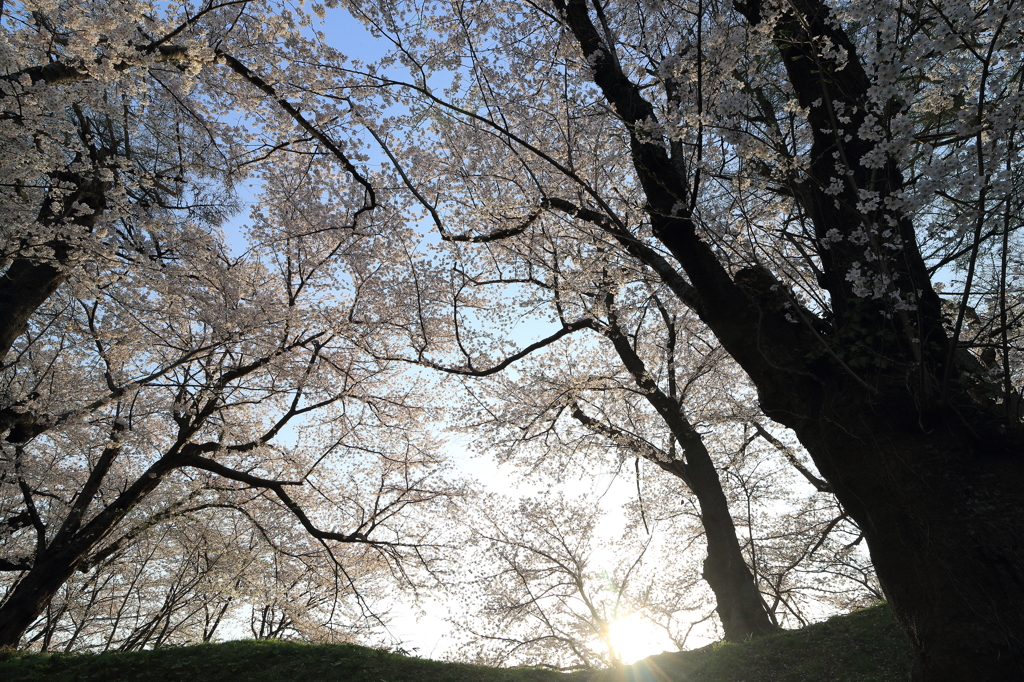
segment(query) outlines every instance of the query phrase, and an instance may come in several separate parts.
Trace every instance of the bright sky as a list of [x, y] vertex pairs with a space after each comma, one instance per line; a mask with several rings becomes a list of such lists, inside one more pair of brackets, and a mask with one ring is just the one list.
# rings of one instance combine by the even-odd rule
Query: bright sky
[[618, 654], [623, 663], [630, 665], [651, 655], [674, 649], [672, 642], [668, 639], [664, 632], [649, 621], [639, 616], [630, 615], [617, 620], [610, 625], [611, 637]]

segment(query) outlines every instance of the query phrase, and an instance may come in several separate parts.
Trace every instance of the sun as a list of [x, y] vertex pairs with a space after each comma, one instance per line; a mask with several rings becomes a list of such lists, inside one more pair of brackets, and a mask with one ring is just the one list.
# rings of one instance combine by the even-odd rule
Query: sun
[[611, 642], [622, 663], [629, 665], [649, 656], [660, 653], [673, 647], [665, 632], [646, 619], [636, 613], [611, 622], [608, 627]]

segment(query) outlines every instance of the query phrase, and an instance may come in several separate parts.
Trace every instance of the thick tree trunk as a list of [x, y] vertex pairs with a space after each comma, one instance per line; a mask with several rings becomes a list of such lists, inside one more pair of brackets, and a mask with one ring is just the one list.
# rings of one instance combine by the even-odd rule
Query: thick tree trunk
[[27, 630], [42, 613], [64, 583], [71, 577], [82, 557], [77, 557], [60, 552], [44, 554], [21, 579], [0, 607], [0, 649], [5, 647], [16, 648]]
[[66, 277], [57, 266], [44, 262], [34, 262], [23, 259], [16, 259], [0, 277], [0, 363], [4, 360], [15, 340], [27, 330], [29, 317], [57, 290]]
[[[818, 386], [765, 365], [781, 355], [784, 336], [766, 329], [761, 357], [743, 363], [761, 391], [762, 407], [775, 419], [793, 428], [840, 500], [864, 532], [882, 586], [918, 655], [915, 679], [930, 682], [961, 680], [992, 682], [1024, 679], [1024, 462], [1024, 442], [1019, 421], [1007, 419], [1007, 410], [970, 395], [971, 368], [949, 366], [955, 355], [943, 328], [939, 299], [932, 288], [910, 220], [897, 214], [859, 214], [855, 189], [876, 191], [882, 197], [902, 191], [905, 180], [893, 159], [875, 171], [859, 161], [874, 150], [874, 142], [860, 138], [857, 132], [869, 109], [870, 82], [854, 46], [830, 18], [829, 8], [818, 0], [795, 0], [773, 26], [775, 41], [801, 104], [807, 107], [814, 140], [810, 155], [810, 181], [797, 190], [797, 197], [820, 237], [833, 229], [846, 236], [893, 219], [903, 246], [891, 259], [881, 246], [878, 273], [886, 268], [895, 293], [914, 303], [914, 316], [902, 327], [885, 321], [900, 317], [881, 299], [857, 296], [848, 282], [851, 263], [865, 258], [865, 247], [852, 237], [819, 252], [834, 314], [827, 340], [794, 345], [811, 356], [826, 343], [847, 357], [866, 359], [858, 377], [833, 357], [806, 363]], [[836, 199], [823, 194], [840, 152], [847, 159], [850, 184]], [[816, 99], [839, 98], [853, 113], [846, 130], [832, 130], [829, 106], [813, 107]], [[842, 68], [818, 56], [818, 47], [826, 38], [847, 52], [849, 60]], [[761, 20], [759, 1], [738, 5], [753, 25]], [[779, 315], [759, 301], [760, 314]], [[796, 370], [800, 364], [789, 359], [785, 364]], [[765, 293], [767, 281], [753, 288]]]
[[[918, 657], [915, 680], [934, 682], [1005, 682], [1024, 678], [1024, 443], [983, 424], [970, 424], [953, 409], [922, 416], [908, 398], [885, 403], [857, 400], [857, 391], [838, 382], [827, 391], [821, 416], [793, 424], [823, 475], [833, 484], [838, 498], [863, 530], [879, 577], [892, 608], [910, 638]], [[786, 422], [788, 416], [780, 411], [772, 416]]]

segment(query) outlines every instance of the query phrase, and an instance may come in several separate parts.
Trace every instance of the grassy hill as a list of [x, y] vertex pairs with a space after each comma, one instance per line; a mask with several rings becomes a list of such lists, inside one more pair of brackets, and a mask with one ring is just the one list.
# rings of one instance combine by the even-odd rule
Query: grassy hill
[[659, 654], [627, 668], [567, 675], [538, 669], [499, 669], [418, 659], [352, 645], [307, 645], [288, 642], [245, 641], [138, 652], [83, 655], [0, 653], [0, 679], [10, 682], [236, 682], [596, 682], [903, 682], [909, 678], [911, 656], [908, 643], [884, 605], [804, 628], [745, 643], [713, 645], [697, 651]]

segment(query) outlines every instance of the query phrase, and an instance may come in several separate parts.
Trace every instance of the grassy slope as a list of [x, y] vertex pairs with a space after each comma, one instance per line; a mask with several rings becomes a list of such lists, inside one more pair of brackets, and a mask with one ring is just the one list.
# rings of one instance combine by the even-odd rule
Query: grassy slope
[[713, 645], [696, 651], [664, 654], [651, 657], [623, 672], [601, 671], [586, 682], [902, 682], [908, 681], [913, 660], [909, 644], [887, 607], [881, 606], [832, 619], [801, 629], [742, 643]]
[[349, 682], [895, 682], [908, 680], [911, 660], [908, 644], [885, 607], [879, 607], [804, 628], [746, 643], [718, 645], [691, 652], [659, 655], [624, 669], [567, 675], [534, 669], [498, 669], [410, 658], [352, 645], [305, 645], [287, 642], [244, 641], [151, 651], [92, 655], [49, 655], [0, 653], [0, 680], [7, 682], [131, 682], [219, 682], [223, 681], [280, 682], [330, 681]]

